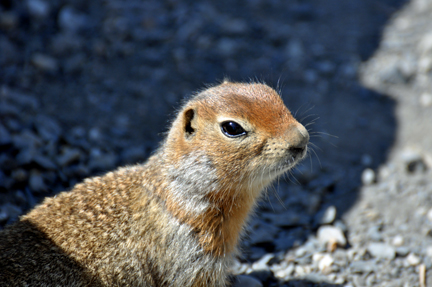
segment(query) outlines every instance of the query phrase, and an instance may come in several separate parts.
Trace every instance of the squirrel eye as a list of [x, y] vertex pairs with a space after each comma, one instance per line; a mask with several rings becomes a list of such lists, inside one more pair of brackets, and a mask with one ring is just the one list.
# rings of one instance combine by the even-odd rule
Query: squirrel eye
[[221, 123], [221, 129], [224, 134], [229, 137], [238, 137], [244, 135], [246, 135], [246, 131], [243, 129], [241, 125], [235, 122], [231, 121], [226, 121]]

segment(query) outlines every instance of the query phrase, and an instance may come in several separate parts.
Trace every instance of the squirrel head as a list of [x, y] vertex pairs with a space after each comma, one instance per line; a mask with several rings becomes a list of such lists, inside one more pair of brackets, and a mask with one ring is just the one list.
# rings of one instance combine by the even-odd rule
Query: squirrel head
[[214, 168], [220, 177], [227, 180], [226, 184], [246, 182], [263, 188], [273, 180], [291, 168], [306, 155], [309, 135], [305, 127], [296, 121], [275, 90], [266, 85], [257, 83], [250, 84], [225, 82], [217, 86], [206, 89], [195, 96], [184, 105], [173, 125], [167, 139], [169, 143], [169, 153], [173, 158], [174, 162], [180, 162], [186, 158], [194, 158], [205, 157], [205, 161]]

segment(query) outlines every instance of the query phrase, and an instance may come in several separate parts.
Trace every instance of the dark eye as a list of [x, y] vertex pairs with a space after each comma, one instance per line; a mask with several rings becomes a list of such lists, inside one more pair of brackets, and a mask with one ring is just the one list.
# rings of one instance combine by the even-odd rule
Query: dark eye
[[246, 135], [246, 131], [242, 128], [242, 126], [235, 122], [231, 121], [226, 121], [222, 123], [221, 122], [221, 127], [222, 131], [226, 136], [231, 137], [236, 137], [244, 135]]

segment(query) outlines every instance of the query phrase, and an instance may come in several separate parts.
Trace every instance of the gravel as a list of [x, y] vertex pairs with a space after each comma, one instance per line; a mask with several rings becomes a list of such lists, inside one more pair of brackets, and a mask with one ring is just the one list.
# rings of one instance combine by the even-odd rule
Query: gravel
[[428, 133], [432, 128], [432, 36], [430, 32], [432, 4], [424, 0], [356, 1], [249, 1], [244, 3], [180, 1], [98, 1], [65, 0], [59, 1], [28, 0], [24, 1], [0, 1], [0, 228], [11, 223], [46, 197], [68, 189], [85, 178], [103, 173], [119, 166], [143, 162], [157, 146], [182, 99], [209, 83], [215, 83], [226, 77], [236, 80], [258, 79], [277, 88], [296, 117], [309, 128], [312, 141], [310, 157], [268, 191], [252, 218], [241, 246], [242, 254], [231, 268], [238, 286], [419, 286], [432, 285], [432, 140]]

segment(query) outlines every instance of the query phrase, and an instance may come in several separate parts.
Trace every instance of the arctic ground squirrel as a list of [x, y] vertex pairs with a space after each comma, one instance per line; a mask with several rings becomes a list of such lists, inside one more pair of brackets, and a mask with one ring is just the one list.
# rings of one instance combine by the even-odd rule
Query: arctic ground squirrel
[[68, 191], [46, 199], [17, 222], [0, 232], [0, 283], [5, 286], [228, 286], [228, 268], [237, 252], [238, 241], [249, 215], [261, 193], [270, 183], [293, 167], [306, 155], [309, 135], [305, 127], [296, 121], [275, 90], [261, 83], [233, 83], [226, 81], [221, 84], [204, 90], [189, 99], [181, 108], [160, 148], [143, 164], [125, 167], [98, 177], [88, 179]]

